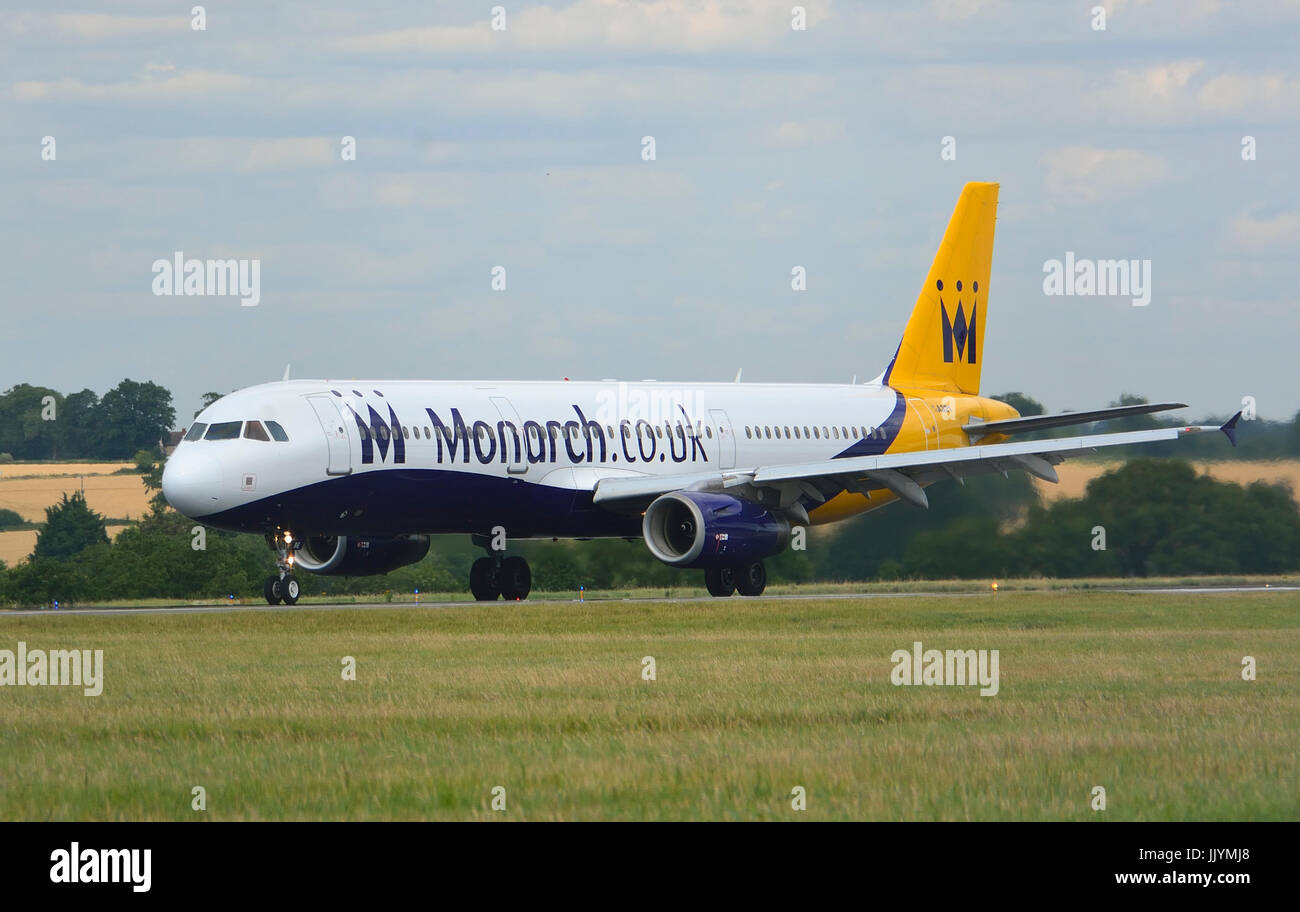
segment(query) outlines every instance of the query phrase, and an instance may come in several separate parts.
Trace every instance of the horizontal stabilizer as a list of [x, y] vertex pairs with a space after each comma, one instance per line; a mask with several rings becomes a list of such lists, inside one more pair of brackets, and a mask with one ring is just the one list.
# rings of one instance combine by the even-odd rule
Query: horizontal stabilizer
[[1181, 403], [1152, 403], [1108, 408], [1082, 412], [1073, 412], [1050, 415], [1039, 415], [987, 422], [975, 422], [962, 426], [968, 434], [983, 436], [994, 433], [1009, 434], [1084, 424], [1187, 407]]

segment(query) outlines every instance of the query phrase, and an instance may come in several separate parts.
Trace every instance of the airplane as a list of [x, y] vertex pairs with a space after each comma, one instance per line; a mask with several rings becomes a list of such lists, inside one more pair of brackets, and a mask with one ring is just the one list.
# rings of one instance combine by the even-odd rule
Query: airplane
[[476, 600], [524, 599], [531, 589], [531, 572], [524, 558], [506, 553], [510, 539], [615, 537], [642, 541], [655, 558], [673, 567], [700, 569], [711, 596], [761, 595], [767, 579], [764, 561], [786, 548], [800, 527], [839, 521], [899, 501], [927, 508], [929, 485], [981, 473], [1022, 471], [1054, 483], [1060, 461], [1104, 448], [1154, 442], [1220, 429], [1235, 447], [1239, 413], [1222, 426], [1175, 427], [1012, 442], [1015, 434], [1187, 407], [1172, 401], [1023, 418], [1011, 405], [979, 395], [999, 184], [965, 184], [892, 360], [880, 375], [865, 384], [594, 382], [471, 382], [288, 380], [249, 387], [217, 400], [200, 413], [166, 464], [161, 483], [166, 500], [183, 515], [214, 528], [262, 534], [276, 554], [277, 571], [264, 582], [267, 603], [297, 603], [301, 587], [294, 571], [346, 575], [379, 574], [422, 560], [434, 534], [467, 534], [487, 553], [473, 563], [468, 584]]

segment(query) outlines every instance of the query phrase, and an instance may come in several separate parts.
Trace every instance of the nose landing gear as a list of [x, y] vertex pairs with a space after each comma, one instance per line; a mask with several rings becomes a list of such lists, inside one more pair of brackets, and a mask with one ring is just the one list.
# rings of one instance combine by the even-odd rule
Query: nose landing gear
[[293, 574], [294, 553], [302, 544], [294, 540], [287, 530], [268, 537], [268, 543], [277, 553], [277, 574], [267, 578], [264, 584], [264, 595], [269, 605], [281, 604], [293, 605], [298, 602], [300, 595], [300, 583]]

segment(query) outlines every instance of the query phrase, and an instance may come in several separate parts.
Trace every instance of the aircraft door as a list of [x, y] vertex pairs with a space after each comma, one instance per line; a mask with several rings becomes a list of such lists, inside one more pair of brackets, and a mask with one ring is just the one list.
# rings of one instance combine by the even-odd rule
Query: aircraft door
[[939, 442], [939, 436], [937, 419], [933, 409], [924, 399], [910, 397], [907, 401], [909, 407], [920, 424], [924, 433], [926, 450], [937, 449]]
[[307, 396], [319, 420], [328, 444], [328, 462], [326, 470], [328, 475], [347, 475], [352, 471], [349, 439], [341, 411], [329, 395]]
[[736, 445], [728, 415], [723, 409], [711, 409], [710, 414], [717, 432], [718, 440], [718, 465], [720, 469], [731, 469], [736, 467]]
[[[499, 442], [506, 456], [508, 473], [518, 475], [526, 474], [529, 466], [526, 455], [527, 445], [524, 439], [524, 428], [517, 411], [506, 397], [492, 396], [491, 401], [505, 423], [504, 431]], [[515, 429], [514, 433], [510, 430], [511, 426]]]

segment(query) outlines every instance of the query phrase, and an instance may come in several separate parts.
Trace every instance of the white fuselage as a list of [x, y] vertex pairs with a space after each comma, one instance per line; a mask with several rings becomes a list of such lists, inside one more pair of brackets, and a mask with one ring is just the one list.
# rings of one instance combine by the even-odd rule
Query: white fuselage
[[[163, 489], [170, 503], [186, 515], [219, 527], [253, 531], [294, 525], [322, 533], [385, 534], [484, 531], [500, 525], [522, 535], [607, 535], [636, 533], [626, 519], [591, 506], [591, 492], [599, 478], [701, 473], [883, 452], [894, 438], [908, 406], [895, 390], [877, 383], [862, 385], [622, 382], [298, 381], [263, 384], [222, 397], [196, 417], [196, 424], [166, 464]], [[265, 432], [271, 422], [283, 429], [284, 442]]]

